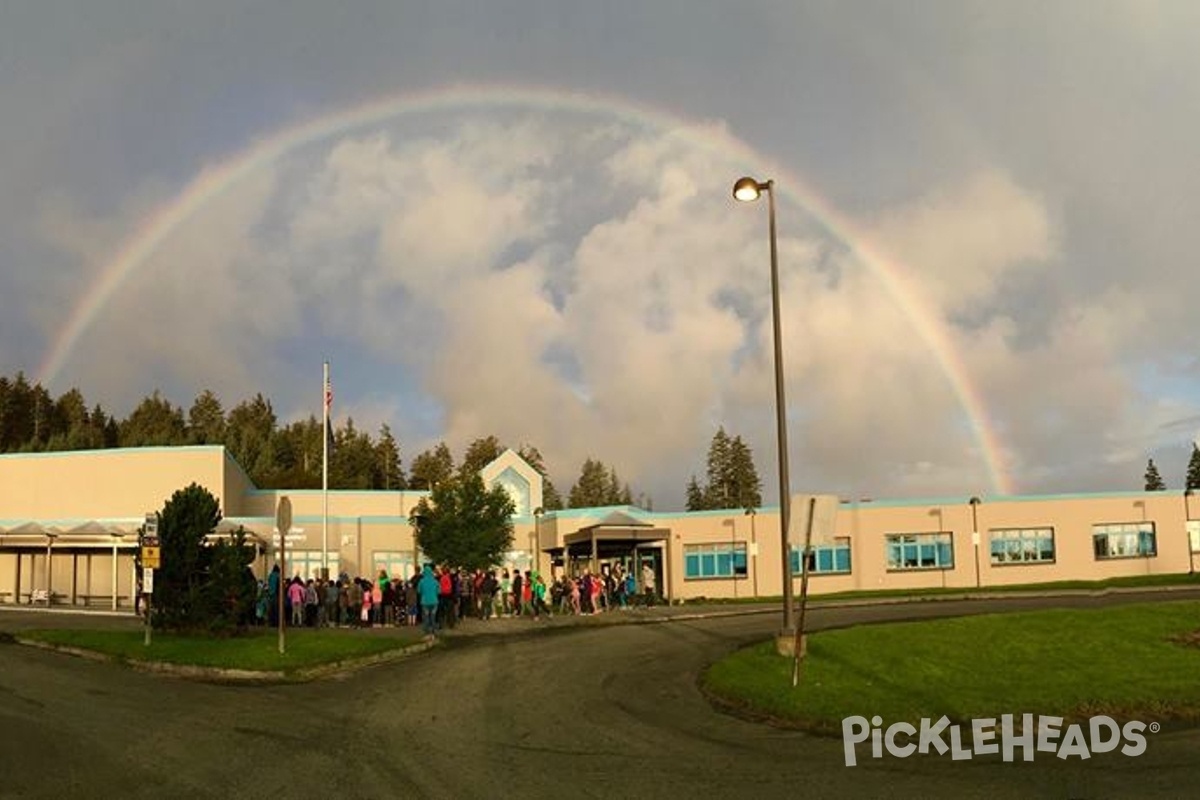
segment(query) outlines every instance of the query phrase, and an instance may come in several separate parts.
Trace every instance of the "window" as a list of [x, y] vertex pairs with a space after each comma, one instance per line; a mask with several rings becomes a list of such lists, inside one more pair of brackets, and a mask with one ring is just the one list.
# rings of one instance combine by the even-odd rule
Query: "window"
[[685, 579], [732, 578], [744, 578], [747, 574], [747, 551], [745, 543], [718, 543], [714, 544], [684, 545], [685, 572]]
[[950, 569], [954, 567], [952, 534], [948, 532], [904, 534], [892, 534], [887, 536], [887, 549], [888, 569], [893, 570]]
[[[305, 580], [310, 578], [315, 580], [320, 577], [322, 565], [322, 550], [293, 550], [289, 548], [285, 553], [286, 569], [289, 575], [294, 576], [298, 575]], [[339, 553], [330, 550], [328, 557], [329, 573], [332, 578], [337, 579], [339, 572]]]
[[378, 578], [380, 571], [384, 571], [389, 577], [403, 580], [412, 577], [414, 570], [413, 552], [401, 551], [375, 551], [373, 561], [373, 571], [370, 576], [365, 576], [373, 581]]
[[1053, 528], [1028, 528], [1026, 529], [994, 529], [990, 531], [991, 564], [996, 565], [1027, 563], [1045, 563], [1055, 561], [1054, 535]]
[[1190, 548], [1193, 553], [1200, 552], [1200, 521], [1188, 521], [1187, 526], [1190, 544]]
[[1143, 557], [1156, 557], [1156, 540], [1154, 522], [1141, 522], [1093, 525], [1094, 554], [1096, 559]]
[[[808, 569], [811, 574], [850, 573], [851, 569], [850, 537], [835, 537], [833, 544], [829, 545], [813, 546], [808, 557]], [[791, 550], [791, 569], [794, 576], [801, 575], [800, 548], [794, 546]]]

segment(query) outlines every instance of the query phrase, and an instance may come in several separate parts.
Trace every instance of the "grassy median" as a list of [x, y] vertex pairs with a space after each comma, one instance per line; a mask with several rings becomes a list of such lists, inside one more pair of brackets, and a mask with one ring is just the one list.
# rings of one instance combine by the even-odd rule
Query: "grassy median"
[[1200, 629], [1200, 601], [1123, 605], [1099, 610], [1056, 610], [989, 615], [920, 622], [862, 626], [812, 634], [801, 687], [791, 687], [792, 660], [776, 655], [772, 641], [741, 650], [712, 666], [703, 677], [704, 688], [722, 704], [783, 724], [820, 732], [839, 732], [842, 718], [879, 715], [889, 722], [946, 716], [955, 721], [1028, 713], [1080, 718], [1102, 713], [1125, 719], [1200, 721], [1200, 648], [1196, 636], [1188, 644], [1179, 640]]
[[[1173, 573], [1167, 574], [1128, 576], [1098, 580], [1069, 580], [1024, 584], [996, 585], [977, 587], [933, 587], [902, 589], [856, 590], [819, 594], [810, 594], [809, 601], [815, 605], [827, 602], [876, 599], [957, 597], [967, 595], [1083, 591], [1099, 592], [1110, 589], [1126, 589], [1176, 587], [1182, 588], [1200, 587], [1200, 573]], [[732, 598], [693, 598], [684, 602], [690, 604], [768, 604], [782, 602], [782, 595]], [[814, 582], [825, 576], [813, 575]]]
[[257, 630], [243, 635], [220, 638], [153, 632], [151, 645], [144, 645], [144, 631], [62, 630], [37, 630], [20, 632], [19, 637], [54, 645], [75, 648], [102, 654], [123, 661], [158, 662], [216, 669], [290, 673], [345, 661], [369, 657], [404, 648], [421, 640], [420, 630], [415, 628], [360, 630], [298, 628], [287, 631], [285, 653], [278, 653], [278, 632]]

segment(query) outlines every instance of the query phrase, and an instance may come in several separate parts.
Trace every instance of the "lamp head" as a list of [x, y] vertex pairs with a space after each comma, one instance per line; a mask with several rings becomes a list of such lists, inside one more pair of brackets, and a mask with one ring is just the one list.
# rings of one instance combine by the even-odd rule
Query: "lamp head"
[[975, 506], [979, 505], [982, 502], [980, 498], [976, 496], [970, 497], [969, 504]]
[[758, 199], [762, 191], [767, 186], [750, 177], [743, 177], [735, 182], [733, 189], [733, 195], [736, 200], [743, 202], [750, 202]]

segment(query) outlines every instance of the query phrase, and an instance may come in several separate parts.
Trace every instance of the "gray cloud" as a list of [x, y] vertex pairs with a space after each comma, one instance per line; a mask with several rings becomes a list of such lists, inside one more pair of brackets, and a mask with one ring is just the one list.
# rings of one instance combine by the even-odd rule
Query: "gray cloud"
[[[0, 329], [0, 371], [32, 370], [89, 284], [146, 218], [204, 169], [292, 122], [375, 96], [464, 81], [558, 86], [608, 94], [727, 127], [818, 190], [897, 271], [960, 359], [962, 376], [978, 391], [1017, 487], [1029, 491], [1136, 487], [1145, 458], [1194, 437], [1184, 421], [1197, 415], [1194, 259], [1200, 234], [1191, 220], [1200, 174], [1192, 139], [1200, 120], [1193, 4], [926, 5], [743, 3], [735, 15], [718, 5], [670, 2], [635, 8], [531, 2], [497, 4], [289, 3], [285, 14], [218, 3], [78, 6], [65, 16], [37, 3], [19, 7], [0, 30]], [[486, 433], [539, 444], [565, 485], [585, 455], [600, 456], [668, 504], [676, 503], [716, 424], [728, 423], [751, 441], [770, 488], [774, 445], [764, 209], [730, 202], [729, 180], [762, 164], [610, 117], [500, 110], [419, 119], [313, 145], [259, 173], [179, 228], [88, 330], [62, 380], [119, 409], [160, 385], [183, 403], [206, 385], [233, 399], [266, 390], [288, 415], [307, 413], [313, 360], [336, 357], [340, 409], [374, 425], [389, 420], [411, 451], [443, 436], [458, 445]], [[780, 211], [789, 407], [795, 483], [872, 496], [985, 490], [989, 481], [978, 442], [938, 358], [878, 275], [784, 196]]]

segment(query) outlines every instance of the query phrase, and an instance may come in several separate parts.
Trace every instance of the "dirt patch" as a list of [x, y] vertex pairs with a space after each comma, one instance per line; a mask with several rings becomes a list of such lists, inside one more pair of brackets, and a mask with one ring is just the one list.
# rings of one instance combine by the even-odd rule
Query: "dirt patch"
[[1195, 647], [1200, 648], [1200, 628], [1193, 631], [1168, 637], [1168, 641], [1177, 644], [1188, 647]]

